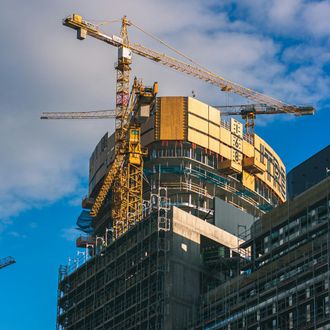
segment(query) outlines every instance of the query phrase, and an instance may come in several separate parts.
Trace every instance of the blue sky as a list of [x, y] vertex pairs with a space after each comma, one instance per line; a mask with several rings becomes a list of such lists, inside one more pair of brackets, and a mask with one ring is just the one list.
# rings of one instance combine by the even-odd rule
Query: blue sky
[[[0, 130], [1, 134], [0, 145], [1, 156], [0, 169], [0, 257], [11, 255], [17, 259], [17, 263], [0, 271], [1, 287], [1, 329], [51, 329], [55, 328], [57, 276], [58, 266], [76, 254], [74, 243], [76, 218], [80, 211], [80, 199], [87, 194], [88, 158], [96, 144], [106, 131], [112, 131], [113, 123], [109, 121], [41, 122], [38, 115], [43, 111], [82, 111], [114, 108], [116, 50], [96, 40], [77, 41], [73, 32], [61, 25], [62, 18], [74, 12], [80, 13], [88, 19], [100, 21], [118, 18], [125, 14], [139, 25], [163, 39], [213, 71], [229, 79], [293, 104], [314, 104], [319, 111], [312, 117], [296, 118], [288, 116], [265, 116], [257, 120], [256, 132], [268, 142], [281, 157], [289, 170], [330, 143], [329, 123], [330, 117], [330, 1], [286, 0], [207, 0], [155, 1], [147, 0], [119, 2], [102, 0], [94, 1], [81, 1], [3, 0], [0, 15]], [[242, 101], [236, 97], [223, 95], [215, 88], [142, 59], [135, 57], [132, 75], [142, 77], [146, 85], [158, 80], [161, 95], [190, 95], [193, 89], [199, 100], [216, 105]], [[132, 29], [130, 39], [166, 53], [164, 48]], [[118, 34], [118, 25], [112, 24], [103, 28], [108, 34]]]

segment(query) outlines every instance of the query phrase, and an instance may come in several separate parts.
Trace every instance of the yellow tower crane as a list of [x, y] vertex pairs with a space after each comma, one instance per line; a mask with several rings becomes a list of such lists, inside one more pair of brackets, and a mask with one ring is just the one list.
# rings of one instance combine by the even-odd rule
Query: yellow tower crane
[[[111, 187], [113, 192], [112, 197], [112, 214], [114, 234], [114, 238], [118, 237], [128, 229], [133, 224], [141, 220], [142, 216], [143, 157], [147, 152], [141, 148], [140, 135], [140, 130], [141, 118], [148, 117], [151, 110], [155, 105], [156, 97], [158, 90], [158, 84], [154, 83], [153, 87], [146, 87], [135, 78], [128, 100], [126, 109], [122, 113], [123, 120], [117, 130], [115, 154], [114, 160], [109, 169], [106, 175], [102, 186], [95, 200], [91, 209], [90, 214], [93, 218], [97, 215]], [[106, 119], [113, 118], [118, 119], [118, 111], [117, 110], [110, 110], [83, 112], [43, 112], [40, 119]]]
[[[226, 79], [202, 67], [170, 46], [173, 51], [189, 60], [190, 63], [185, 62], [143, 46], [139, 44], [130, 42], [128, 36], [128, 26], [134, 26], [139, 30], [144, 31], [125, 16], [121, 20], [121, 31], [120, 36], [110, 36], [102, 32], [98, 26], [83, 19], [80, 15], [74, 14], [62, 20], [64, 25], [76, 30], [78, 39], [83, 40], [90, 36], [107, 43], [118, 48], [118, 55], [116, 93], [116, 111], [111, 110], [76, 113], [44, 113], [42, 118], [51, 119], [115, 118], [115, 159], [108, 172], [93, 205], [90, 214], [93, 218], [97, 215], [110, 189], [113, 191], [113, 206], [112, 213], [115, 239], [126, 231], [132, 223], [141, 219], [142, 213], [142, 177], [143, 161], [142, 157], [144, 153], [141, 148], [140, 139], [140, 129], [136, 120], [131, 120], [135, 115], [138, 98], [132, 98], [135, 89], [143, 89], [143, 86], [138, 87], [135, 81], [130, 98], [129, 86], [130, 68], [133, 53], [216, 86], [222, 91], [236, 94], [257, 103], [262, 110], [254, 108], [249, 105], [241, 106], [240, 111], [231, 111], [232, 115], [241, 115], [246, 121], [247, 129], [251, 127], [250, 133], [253, 132], [255, 114], [262, 113], [287, 113], [298, 115], [313, 114], [315, 110], [313, 107], [300, 107], [288, 104], [271, 97], [242, 86]], [[155, 87], [147, 98], [151, 104], [154, 100], [158, 86]]]

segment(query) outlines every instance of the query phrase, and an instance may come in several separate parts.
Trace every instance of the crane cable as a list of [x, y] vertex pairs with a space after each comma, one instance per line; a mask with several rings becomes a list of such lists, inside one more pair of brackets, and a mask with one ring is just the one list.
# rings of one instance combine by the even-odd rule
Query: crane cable
[[[262, 93], [258, 92], [234, 82], [224, 78], [216, 74], [205, 67], [193, 59], [175, 48], [151, 33], [146, 31], [142, 28], [136, 24], [129, 20], [129, 24], [133, 26], [140, 31], [153, 39], [157, 41], [177, 54], [190, 62], [200, 68], [200, 69], [216, 78], [219, 78], [227, 83], [231, 84], [233, 86], [241, 89], [241, 88], [254, 94], [259, 94], [263, 97], [265, 97], [269, 100], [273, 102], [277, 103], [282, 107], [291, 107], [291, 105], [267, 95], [263, 95]], [[101, 21], [97, 26], [108, 24], [114, 22], [118, 22], [123, 21], [120, 19], [117, 19], [109, 21]]]
[[[186, 59], [190, 62], [214, 77], [219, 78], [237, 87], [242, 88], [251, 92], [261, 94], [261, 93], [255, 91], [249, 88], [243, 86], [239, 84], [224, 78], [216, 74], [205, 67], [190, 57], [186, 55], [172, 46], [167, 43], [151, 33], [146, 31], [131, 21], [129, 21], [130, 24], [139, 30], [153, 39], [159, 42], [180, 56], [181, 56]], [[283, 106], [290, 106], [290, 105], [284, 102], [267, 95], [265, 95], [268, 99], [273, 101], [278, 102]]]
[[200, 64], [196, 61], [190, 57], [186, 55], [180, 51], [176, 49], [172, 46], [167, 43], [151, 33], [146, 31], [131, 21], [129, 21], [131, 25], [138, 29], [139, 30], [153, 39], [159, 42], [177, 54], [181, 56], [197, 66], [210, 73], [212, 72], [208, 70], [208, 69]]

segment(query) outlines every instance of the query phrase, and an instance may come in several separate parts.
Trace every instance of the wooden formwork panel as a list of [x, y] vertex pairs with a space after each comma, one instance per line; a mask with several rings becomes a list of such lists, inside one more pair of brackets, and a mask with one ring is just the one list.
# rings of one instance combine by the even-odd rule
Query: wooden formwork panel
[[250, 157], [254, 157], [254, 146], [248, 142], [244, 140], [243, 141], [243, 151], [244, 155], [250, 158]]
[[242, 180], [242, 184], [247, 188], [253, 191], [255, 190], [255, 177], [254, 175], [247, 172], [243, 170]]
[[[254, 135], [255, 159], [255, 164], [260, 167], [264, 170], [264, 174], [257, 174], [257, 177], [272, 189], [281, 199], [283, 201], [285, 200], [285, 196], [282, 195], [280, 187], [282, 181], [285, 182], [286, 178], [281, 177], [281, 174], [278, 178], [279, 184], [274, 179], [275, 172], [274, 167], [274, 163], [278, 164], [278, 173], [282, 167], [285, 173], [285, 167], [283, 163], [279, 157], [269, 145], [262, 139], [258, 135]], [[286, 187], [281, 186], [285, 192], [286, 191]]]
[[220, 129], [220, 141], [223, 143], [227, 144], [229, 147], [231, 144], [231, 132], [228, 130], [222, 127]]
[[220, 127], [210, 122], [209, 125], [209, 133], [210, 137], [212, 137], [216, 139], [220, 139]]
[[206, 120], [198, 117], [193, 114], [189, 113], [188, 114], [188, 127], [194, 128], [205, 133], [206, 134], [208, 134], [209, 126], [209, 122]]
[[262, 169], [262, 171], [265, 171], [266, 169], [266, 165], [262, 162], [261, 161], [261, 154], [256, 148], [254, 151], [254, 162], [256, 165], [258, 167]]
[[242, 163], [240, 162], [236, 162], [232, 160], [231, 163], [231, 167], [236, 171], [240, 173], [242, 172]]
[[227, 146], [226, 144], [220, 143], [220, 155], [230, 160], [231, 158], [231, 147]]
[[206, 104], [194, 98], [189, 97], [188, 100], [188, 112], [192, 113], [207, 120], [209, 120], [208, 111], [209, 110], [209, 106]]
[[217, 125], [220, 126], [220, 112], [219, 110], [214, 108], [210, 106], [209, 107], [209, 121], [212, 122]]
[[214, 139], [211, 137], [209, 137], [209, 150], [210, 150], [218, 154], [220, 153], [220, 142], [218, 140]]
[[198, 132], [190, 128], [188, 128], [188, 141], [196, 144], [203, 147], [208, 149], [208, 135]]
[[160, 134], [159, 136], [160, 140], [184, 140], [185, 136], [184, 137], [185, 128], [186, 124], [184, 118], [185, 118], [184, 113], [184, 97], [161, 97], [160, 100], [160, 115], [159, 128]]

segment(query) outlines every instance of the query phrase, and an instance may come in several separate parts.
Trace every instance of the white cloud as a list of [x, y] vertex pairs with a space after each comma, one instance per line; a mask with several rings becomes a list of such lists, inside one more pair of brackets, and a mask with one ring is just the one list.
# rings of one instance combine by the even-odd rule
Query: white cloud
[[23, 238], [23, 239], [27, 238], [27, 235], [19, 233], [20, 232], [14, 231], [10, 231], [9, 233], [8, 231], [8, 235], [13, 237], [16, 238]]
[[330, 37], [330, 1], [327, 0], [323, 1], [312, 1], [306, 5], [303, 17], [307, 28], [310, 32], [316, 36], [323, 37]]
[[[0, 165], [0, 230], [8, 226], [10, 218], [31, 207], [41, 207], [66, 196], [75, 204], [87, 191], [80, 181], [88, 175], [88, 158], [97, 142], [107, 130], [113, 131], [113, 123], [109, 121], [39, 121], [39, 114], [43, 111], [65, 111], [94, 110], [114, 107], [116, 49], [92, 38], [79, 43], [75, 38], [75, 33], [61, 25], [61, 19], [66, 15], [76, 11], [90, 19], [100, 20], [118, 18], [125, 14], [139, 25], [164, 39], [205, 66], [227, 78], [268, 93], [289, 102], [304, 103], [300, 100], [318, 101], [329, 94], [329, 83], [322, 66], [329, 62], [330, 54], [317, 38], [326, 36], [329, 31], [325, 13], [328, 9], [329, 1], [320, 1], [314, 7], [310, 2], [294, 0], [282, 1], [259, 0], [225, 1], [220, 5], [218, 1], [187, 0], [181, 1], [152, 1], [148, 0], [119, 2], [115, 3], [103, 0], [96, 3], [85, 0], [78, 4], [62, 0], [54, 2], [6, 0], [0, 15], [0, 38], [2, 42], [0, 57], [0, 130], [3, 137], [0, 141], [1, 160]], [[195, 90], [199, 98], [212, 104], [223, 104], [228, 99], [214, 87], [164, 68], [147, 60], [135, 57], [132, 75], [141, 76], [146, 84], [159, 81], [161, 95], [189, 95]], [[166, 50], [150, 39], [130, 28], [132, 40], [140, 42], [156, 49]], [[273, 34], [303, 40], [293, 46], [288, 46], [273, 38]], [[118, 25], [103, 26], [109, 34], [118, 34]], [[233, 13], [228, 7], [236, 2], [236, 8]], [[296, 63], [297, 67], [291, 72], [289, 67]], [[307, 24], [308, 13], [312, 24]], [[304, 68], [306, 59], [310, 63]], [[284, 47], [288, 48], [281, 56]]]

